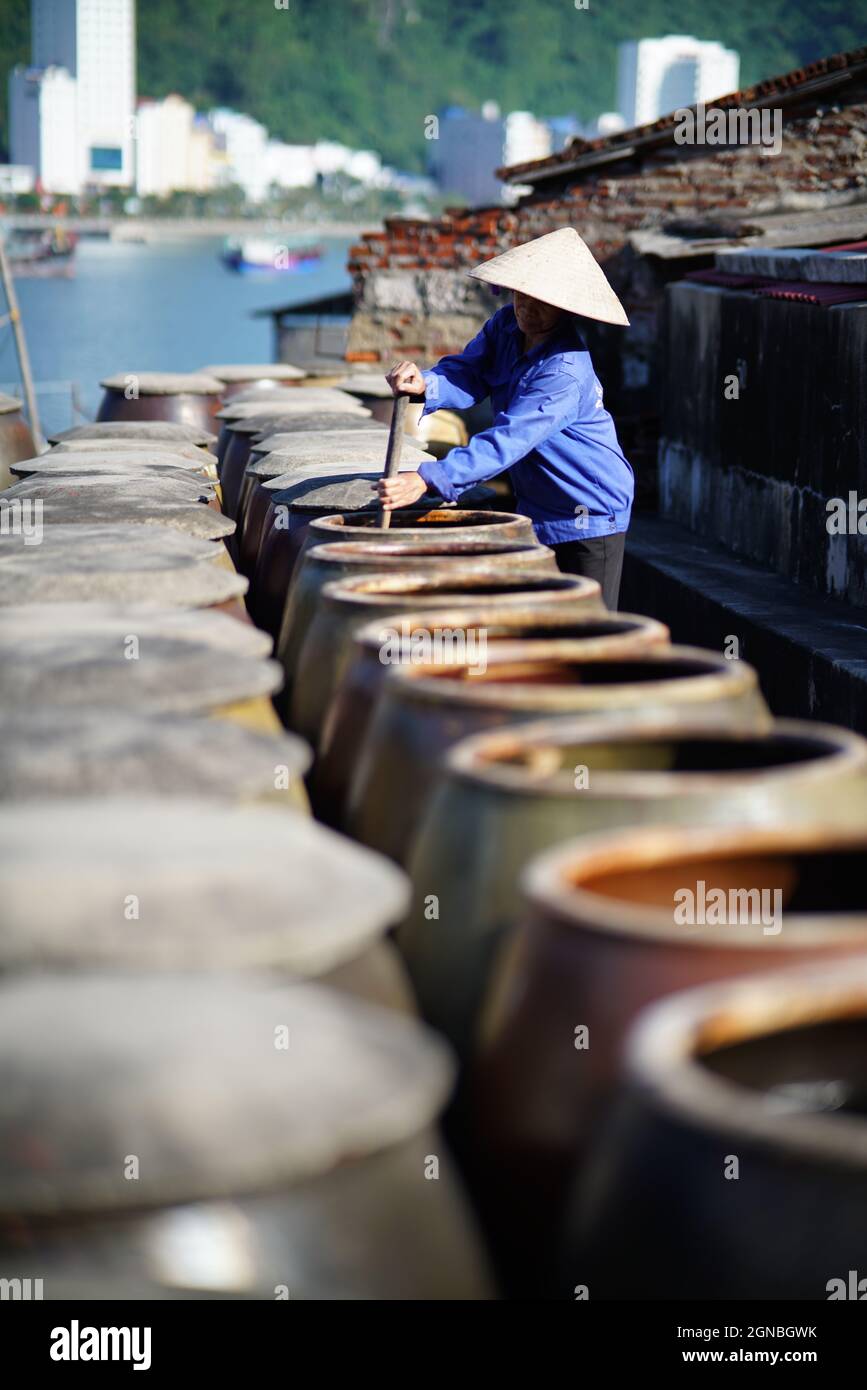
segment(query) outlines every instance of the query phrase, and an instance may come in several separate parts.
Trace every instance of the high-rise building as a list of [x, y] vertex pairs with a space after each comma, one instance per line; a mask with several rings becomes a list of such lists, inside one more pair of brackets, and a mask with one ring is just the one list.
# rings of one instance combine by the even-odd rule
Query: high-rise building
[[9, 82], [10, 146], [13, 164], [30, 167], [40, 188], [50, 194], [77, 194], [80, 190], [77, 168], [76, 117], [76, 83], [66, 68], [51, 66], [42, 69], [18, 67], [11, 73]]
[[215, 136], [207, 122], [198, 117], [192, 105], [179, 95], [172, 94], [161, 100], [143, 100], [138, 105], [135, 135], [136, 159], [136, 190], [140, 196], [164, 197], [176, 191], [203, 193], [213, 189], [224, 164], [218, 160]]
[[133, 144], [135, 101], [135, 0], [31, 0], [32, 32], [32, 63], [35, 68], [61, 67], [67, 70], [76, 83], [76, 114], [75, 129], [76, 157], [75, 185], [79, 188], [132, 185], [133, 181]]
[[708, 102], [737, 90], [739, 81], [739, 55], [716, 42], [699, 41], [689, 36], [672, 35], [661, 38], [627, 42], [620, 45], [618, 55], [618, 106], [628, 128], [652, 122], [664, 115], [700, 102]]

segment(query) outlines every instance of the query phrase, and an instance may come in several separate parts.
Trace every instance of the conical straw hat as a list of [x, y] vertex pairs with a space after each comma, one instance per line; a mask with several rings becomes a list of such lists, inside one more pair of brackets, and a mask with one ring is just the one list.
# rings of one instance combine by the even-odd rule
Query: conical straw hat
[[513, 248], [469, 271], [471, 276], [502, 287], [520, 291], [534, 298], [574, 314], [608, 323], [628, 326], [629, 322], [624, 309], [590, 250], [573, 227], [565, 227]]

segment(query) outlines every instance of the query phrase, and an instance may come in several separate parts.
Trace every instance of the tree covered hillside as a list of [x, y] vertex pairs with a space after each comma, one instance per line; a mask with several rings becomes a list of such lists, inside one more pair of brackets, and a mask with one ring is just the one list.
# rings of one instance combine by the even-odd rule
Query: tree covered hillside
[[[230, 105], [259, 118], [276, 137], [298, 143], [326, 137], [378, 150], [387, 161], [408, 168], [422, 169], [425, 160], [424, 117], [449, 104], [480, 105], [484, 99], [496, 99], [504, 110], [529, 109], [540, 115], [573, 114], [584, 120], [615, 106], [616, 46], [625, 39], [681, 33], [719, 40], [740, 52], [743, 85], [844, 49], [867, 43], [867, 0], [731, 0], [713, 7], [704, 0], [590, 0], [588, 9], [578, 9], [574, 0], [138, 0], [138, 78], [140, 94], [155, 97], [178, 91], [200, 108]], [[0, 58], [4, 81], [12, 64], [29, 60], [29, 0], [0, 0]], [[6, 146], [8, 114], [2, 101], [0, 145]]]

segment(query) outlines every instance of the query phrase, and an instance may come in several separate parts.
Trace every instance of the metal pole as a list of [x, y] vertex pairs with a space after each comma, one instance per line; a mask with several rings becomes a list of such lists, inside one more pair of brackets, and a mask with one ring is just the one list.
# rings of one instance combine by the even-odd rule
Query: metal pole
[[45, 442], [42, 434], [25, 337], [12, 276], [6, 252], [4, 235], [0, 232], [0, 275], [9, 311], [9, 316], [15, 339], [23, 391], [32, 434], [37, 452], [42, 452]]

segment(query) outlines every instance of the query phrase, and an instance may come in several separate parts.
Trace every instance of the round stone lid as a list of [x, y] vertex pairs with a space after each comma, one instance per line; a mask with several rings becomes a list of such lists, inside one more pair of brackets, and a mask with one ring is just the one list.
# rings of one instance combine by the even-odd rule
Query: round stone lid
[[214, 467], [217, 457], [206, 449], [180, 441], [125, 439], [106, 438], [98, 440], [67, 440], [54, 445], [48, 452], [48, 457], [54, 457], [80, 454], [106, 456], [145, 455], [151, 458], [161, 458], [165, 456], [188, 461], [208, 467]]
[[[276, 692], [282, 682], [282, 670], [275, 661], [239, 655], [236, 651], [128, 627], [125, 633], [78, 629], [64, 625], [50, 631], [44, 624], [23, 641], [20, 633], [10, 641], [9, 629], [0, 624], [0, 700], [5, 708], [27, 708], [37, 706], [92, 708], [124, 708], [185, 713], [209, 710]], [[58, 615], [65, 616], [64, 608], [57, 606]], [[25, 609], [9, 609], [20, 614]]]
[[6, 490], [3, 497], [8, 502], [17, 498], [22, 505], [41, 503], [41, 526], [43, 530], [56, 525], [135, 524], [146, 526], [170, 526], [201, 538], [215, 539], [234, 534], [235, 522], [214, 509], [202, 505], [196, 498], [166, 491], [158, 491], [156, 474], [146, 490], [133, 479], [134, 487], [104, 489], [88, 488], [82, 485], [91, 482], [105, 482], [103, 475], [91, 479], [80, 477], [69, 479], [47, 478], [26, 480]]
[[92, 422], [51, 434], [47, 437], [51, 444], [75, 440], [127, 439], [181, 441], [207, 448], [216, 442], [216, 435], [199, 427], [167, 421], [142, 421]]
[[[274, 478], [285, 472], [295, 464], [317, 467], [324, 476], [333, 468], [352, 467], [357, 468], [366, 464], [375, 466], [374, 472], [381, 478], [388, 441], [380, 436], [360, 436], [354, 440], [343, 437], [324, 435], [313, 437], [299, 446], [297, 441], [253, 460], [247, 465], [246, 473], [261, 478]], [[434, 457], [408, 440], [401, 462], [402, 469], [416, 469], [422, 463]]]
[[170, 476], [209, 478], [208, 465], [167, 453], [140, 454], [134, 451], [108, 451], [102, 454], [71, 450], [63, 453], [50, 452], [37, 457], [17, 461], [9, 465], [11, 471], [18, 477], [53, 476], [163, 474]]
[[[357, 460], [352, 463], [300, 463], [274, 452], [274, 455], [267, 455], [268, 465], [267, 471], [260, 471], [261, 484], [271, 493], [272, 502], [285, 500], [280, 496], [276, 499], [276, 493], [281, 493], [294, 486], [298, 482], [328, 482], [329, 478], [338, 481], [348, 477], [364, 477], [377, 482], [382, 476], [382, 467], [373, 468], [369, 471], [363, 471], [364, 461]], [[400, 461], [400, 471], [405, 474], [418, 466], [418, 456], [409, 456]], [[274, 474], [274, 468], [279, 465], [282, 470]], [[380, 505], [374, 498], [374, 506]]]
[[336, 383], [336, 388], [355, 396], [362, 397], [366, 396], [384, 399], [393, 398], [393, 393], [385, 378], [384, 373], [360, 373], [343, 379]]
[[[319, 414], [279, 415], [267, 417], [256, 416], [227, 423], [227, 428], [234, 433], [288, 439], [299, 433], [320, 433], [338, 429], [343, 432], [359, 433], [376, 433], [387, 438], [387, 427], [367, 414], [363, 415], [328, 412]], [[253, 446], [254, 451], [261, 447], [258, 441]]]
[[55, 710], [40, 708], [0, 714], [0, 801], [63, 797], [128, 796], [217, 797], [236, 802], [272, 793], [289, 778], [300, 778], [308, 769], [313, 755], [307, 744], [293, 734], [261, 734], [234, 722], [196, 717], [136, 714], [120, 710], [108, 712], [66, 711], [60, 721]]
[[216, 378], [224, 384], [232, 384], [260, 380], [301, 380], [307, 375], [302, 369], [286, 363], [266, 363], [264, 364], [222, 364], [200, 368], [203, 374]]
[[326, 514], [355, 511], [368, 511], [378, 508], [377, 485], [382, 473], [352, 473], [339, 477], [326, 478], [321, 476], [300, 479], [271, 493], [271, 499], [275, 505], [288, 506], [298, 511], [313, 510]]
[[328, 388], [312, 388], [298, 387], [291, 390], [282, 389], [277, 395], [260, 392], [252, 399], [234, 398], [217, 412], [217, 418], [223, 421], [234, 421], [257, 416], [309, 414], [318, 410], [339, 414], [369, 416], [370, 412], [358, 402], [344, 393]]
[[187, 373], [139, 372], [120, 372], [101, 380], [100, 384], [104, 389], [125, 392], [134, 384], [139, 395], [156, 396], [188, 394], [199, 395], [220, 395], [223, 389], [223, 383], [215, 377], [204, 374]]
[[156, 470], [143, 479], [139, 470], [125, 472], [121, 463], [111, 473], [84, 473], [76, 471], [76, 456], [70, 456], [69, 468], [57, 473], [38, 473], [13, 485], [2, 494], [7, 501], [17, 498], [56, 498], [75, 497], [83, 494], [95, 498], [121, 498], [125, 495], [136, 496], [155, 501], [166, 500], [196, 503], [203, 502], [215, 496], [214, 487], [207, 480], [189, 472], [171, 472]]
[[327, 411], [318, 416], [311, 414], [290, 414], [286, 416], [248, 416], [242, 420], [225, 420], [225, 428], [235, 434], [256, 436], [278, 434], [291, 436], [298, 434], [321, 434], [326, 431], [335, 430], [356, 434], [361, 430], [369, 434], [374, 431], [388, 439], [386, 428], [379, 420], [374, 420], [368, 410], [354, 414], [347, 411]]
[[23, 404], [21, 400], [10, 395], [0, 392], [0, 414], [4, 414], [11, 413], [22, 410]]
[[[321, 1173], [406, 1140], [432, 1122], [447, 1097], [452, 1071], [444, 1046], [419, 1025], [317, 985], [219, 976], [83, 974], [9, 977], [0, 987], [0, 1213], [47, 1216], [139, 1208], [276, 1188]], [[127, 1180], [131, 1155], [137, 1160], [137, 1181]]]
[[[242, 597], [249, 587], [247, 579], [230, 569], [198, 557], [180, 555], [158, 545], [86, 552], [78, 548], [75, 552], [43, 551], [40, 546], [23, 547], [9, 555], [0, 554], [0, 606], [10, 606], [27, 603], [61, 603], [95, 601], [143, 601], [188, 607], [207, 607]], [[151, 528], [156, 536], [165, 528]]]
[[[63, 525], [53, 526], [44, 531], [38, 542], [38, 548], [43, 554], [76, 555], [99, 554], [113, 550], [127, 550], [132, 547], [145, 549], [170, 557], [219, 561], [222, 557], [221, 549], [214, 542], [187, 535], [167, 527], [153, 527], [146, 529], [135, 525], [101, 526], [83, 525]], [[19, 532], [0, 533], [0, 561], [23, 550], [32, 550], [35, 544]]]
[[118, 644], [127, 642], [131, 635], [142, 640], [159, 637], [177, 643], [185, 642], [251, 658], [269, 656], [273, 646], [271, 637], [252, 625], [215, 610], [191, 610], [171, 608], [153, 603], [125, 603], [89, 602], [80, 604], [68, 603], [60, 610], [56, 604], [28, 604], [0, 610], [0, 641], [9, 648], [16, 644], [24, 650], [31, 641], [52, 637], [59, 631], [72, 635], [89, 636], [102, 641], [104, 650], [116, 653]]

